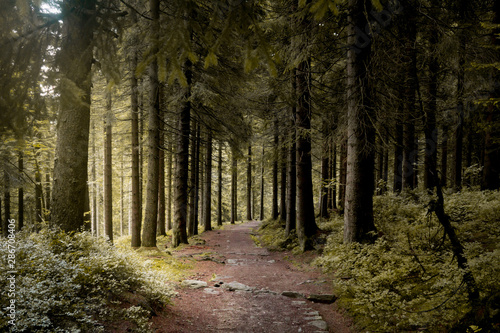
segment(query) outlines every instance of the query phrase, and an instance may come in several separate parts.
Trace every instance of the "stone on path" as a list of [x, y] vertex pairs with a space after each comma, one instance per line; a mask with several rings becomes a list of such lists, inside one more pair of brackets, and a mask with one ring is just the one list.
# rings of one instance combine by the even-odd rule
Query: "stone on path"
[[224, 288], [230, 291], [239, 291], [237, 290], [244, 291], [251, 291], [256, 288], [254, 288], [250, 287], [241, 283], [235, 281], [228, 283], [227, 283], [221, 286]]
[[195, 289], [204, 288], [208, 286], [207, 282], [196, 280], [185, 280], [181, 282], [181, 286], [186, 287], [193, 289]]
[[314, 326], [320, 329], [321, 330], [327, 331], [328, 330], [328, 326], [326, 322], [323, 320], [315, 320], [310, 322], [309, 323], [309, 324]]

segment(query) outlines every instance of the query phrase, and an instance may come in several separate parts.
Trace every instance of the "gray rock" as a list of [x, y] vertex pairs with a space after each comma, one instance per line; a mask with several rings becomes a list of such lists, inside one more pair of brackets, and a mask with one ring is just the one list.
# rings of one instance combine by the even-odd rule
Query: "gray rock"
[[305, 320], [311, 321], [322, 320], [324, 319], [319, 315], [318, 315], [316, 316], [305, 317]]
[[309, 324], [314, 326], [320, 329], [321, 330], [327, 331], [328, 330], [328, 326], [326, 322], [323, 320], [317, 320], [309, 322]]
[[186, 287], [193, 289], [205, 288], [209, 285], [207, 283], [203, 281], [193, 280], [185, 280], [181, 282], [181, 286]]
[[335, 302], [337, 298], [335, 295], [331, 294], [312, 294], [307, 297], [307, 301], [308, 300], [313, 302], [330, 304]]
[[284, 291], [280, 294], [283, 296], [291, 298], [303, 298], [306, 297], [302, 294], [298, 292], [290, 291]]
[[216, 295], [220, 294], [220, 292], [212, 288], [205, 288], [203, 291], [204, 293], [212, 295]]
[[235, 281], [228, 283], [227, 283], [221, 286], [224, 288], [230, 291], [238, 291], [236, 290], [245, 291], [251, 291], [256, 288], [254, 288], [250, 287], [241, 283]]

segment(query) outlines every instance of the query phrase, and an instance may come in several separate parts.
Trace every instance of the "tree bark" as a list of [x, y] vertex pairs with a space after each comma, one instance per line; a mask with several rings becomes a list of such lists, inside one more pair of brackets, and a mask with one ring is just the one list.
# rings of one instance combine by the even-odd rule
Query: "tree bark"
[[252, 220], [252, 151], [251, 144], [249, 144], [248, 149], [247, 170], [247, 220], [250, 221]]
[[[156, 247], [157, 224], [158, 204], [158, 189], [159, 167], [159, 153], [160, 137], [159, 133], [160, 115], [160, 104], [159, 106], [160, 91], [158, 77], [158, 67], [157, 58], [155, 57], [149, 66], [149, 93], [148, 120], [148, 163], [146, 193], [146, 201], [143, 230], [142, 231], [142, 247]], [[150, 7], [152, 19], [151, 42], [153, 46], [153, 55], [158, 52], [158, 44], [160, 24], [159, 19], [159, 0], [150, 0]]]
[[[496, 190], [500, 188], [500, 145], [498, 140], [499, 134], [499, 130], [500, 118], [497, 105], [490, 103], [487, 108], [485, 121], [488, 124], [484, 139], [484, 166], [481, 183], [481, 189]], [[491, 36], [491, 44], [496, 48], [500, 47], [500, 28], [497, 27], [500, 23], [500, 2], [496, 1], [493, 6], [494, 17], [492, 22], [497, 28], [493, 29]], [[498, 101], [500, 97], [500, 75], [497, 69], [493, 74], [492, 86], [490, 88], [489, 99]], [[499, 62], [500, 58], [497, 53], [494, 61]]]
[[329, 173], [330, 169], [330, 144], [328, 134], [328, 126], [326, 121], [324, 121], [323, 136], [323, 142], [321, 164], [321, 189], [320, 198], [319, 213], [319, 217], [324, 218], [329, 218], [328, 206], [329, 202], [329, 189], [330, 177]]
[[196, 146], [195, 150], [196, 154], [195, 159], [196, 163], [195, 164], [195, 185], [194, 189], [195, 193], [194, 218], [193, 231], [193, 235], [198, 235], [198, 226], [200, 218], [199, 217], [200, 207], [199, 209], [200, 203], [200, 189], [203, 194], [203, 190], [200, 188], [204, 186], [202, 180], [203, 177], [201, 159], [200, 154], [201, 156], [201, 127], [198, 122], [196, 132]]
[[198, 169], [197, 165], [199, 156], [197, 152], [197, 121], [193, 119], [191, 127], [191, 140], [190, 154], [191, 158], [190, 163], [189, 186], [189, 192], [188, 196], [189, 204], [189, 217], [187, 223], [187, 228], [188, 236], [190, 237], [194, 235], [195, 224], [198, 223], [195, 212], [197, 208], [196, 191], [197, 183], [196, 185], [196, 180], [198, 176]]
[[260, 220], [263, 221], [264, 219], [264, 173], [264, 159], [265, 149], [263, 144], [262, 150], [262, 154], [261, 171], [261, 177], [260, 196]]
[[[24, 189], [22, 185], [18, 188], [18, 218], [17, 222], [18, 226], [18, 231], [22, 230], [24, 226]], [[18, 154], [18, 170], [22, 178], [22, 175], [24, 171], [24, 162], [23, 151], [24, 145], [22, 137], [20, 140], [21, 143], [19, 148], [20, 150]]]
[[236, 148], [232, 147], [232, 159], [231, 182], [231, 224], [236, 224], [234, 223], [238, 220], [237, 197], [237, 167]]
[[223, 172], [222, 167], [222, 149], [223, 145], [222, 141], [219, 141], [218, 158], [218, 189], [217, 193], [218, 193], [217, 214], [217, 224], [218, 226], [222, 226], [222, 176]]
[[340, 151], [339, 174], [339, 181], [338, 192], [339, 190], [338, 199], [338, 207], [339, 213], [344, 214], [345, 204], [346, 183], [347, 169], [347, 138], [345, 134], [344, 134], [340, 144]]
[[204, 228], [206, 232], [212, 230], [211, 219], [211, 208], [212, 196], [211, 197], [212, 185], [212, 133], [210, 129], [208, 129], [206, 148], [206, 165], [205, 170], [204, 203]]
[[280, 185], [280, 201], [279, 218], [281, 222], [286, 223], [286, 216], [287, 212], [286, 205], [286, 198], [287, 176], [287, 149], [284, 141], [284, 136], [282, 136], [282, 140], [280, 152], [280, 172], [281, 176]]
[[62, 6], [63, 28], [63, 35], [61, 48], [58, 56], [60, 80], [60, 110], [58, 120], [56, 150], [55, 154], [51, 219], [51, 224], [59, 227], [65, 231], [78, 231], [84, 225], [84, 204], [86, 190], [90, 119], [91, 87], [92, 80], [91, 69], [93, 58], [93, 33], [96, 25], [95, 14], [96, 0], [80, 1], [68, 0], [66, 5]]
[[[131, 98], [131, 248], [141, 247], [142, 210], [141, 207], [141, 192], [140, 188], [141, 184], [140, 179], [140, 163], [139, 126], [139, 114], [138, 91], [138, 81], [135, 75], [138, 61], [138, 54], [135, 48], [131, 57], [131, 76], [130, 80]], [[131, 14], [135, 24], [137, 21], [136, 14], [133, 10]], [[135, 34], [133, 39], [137, 41]]]
[[[311, 63], [309, 59], [300, 63], [296, 69], [297, 73], [296, 77], [297, 85], [297, 98], [298, 100], [296, 114], [297, 160], [296, 168], [297, 176], [297, 204], [296, 229], [301, 249], [303, 251], [313, 249], [312, 238], [316, 233], [318, 229], [315, 218], [313, 195], [312, 178], [311, 141], [311, 102], [310, 87], [311, 73], [310, 69]], [[307, 25], [304, 21], [302, 24]]]
[[429, 75], [428, 92], [429, 98], [427, 110], [424, 120], [424, 129], [426, 144], [424, 162], [424, 187], [429, 190], [432, 191], [436, 184], [434, 184], [435, 174], [437, 174], [437, 155], [438, 135], [436, 123], [437, 105], [438, 79], [439, 64], [436, 52], [436, 46], [439, 42], [438, 29], [434, 24], [431, 29], [429, 38], [431, 57], [428, 67]]
[[371, 0], [350, 0], [350, 19], [348, 43], [352, 47], [348, 50], [347, 69], [347, 85], [348, 101], [347, 132], [348, 130], [346, 193], [344, 220], [344, 243], [359, 242], [370, 242], [374, 240], [373, 234], [376, 230], [373, 218], [374, 166], [374, 149], [375, 133], [372, 121], [375, 117], [371, 97], [371, 88], [369, 80], [371, 61], [371, 45], [367, 45], [361, 49], [354, 49], [357, 42], [355, 27], [365, 27], [368, 23], [364, 13], [365, 7], [368, 13], [371, 9]]
[[166, 213], [166, 225], [167, 230], [171, 230], [172, 228], [172, 181], [173, 159], [173, 154], [174, 156], [173, 147], [172, 141], [169, 135], [168, 144], [168, 153], [167, 170], [168, 174], [167, 178], [168, 190], [167, 188], [168, 196], [167, 206]]
[[272, 170], [272, 201], [271, 216], [273, 220], [277, 219], [279, 214], [278, 209], [278, 167], [279, 145], [279, 134], [278, 121], [277, 116], [274, 121], [274, 150]]
[[[165, 215], [166, 211], [165, 204], [165, 142], [164, 121], [163, 116], [161, 119], [160, 117], [159, 128], [160, 135], [159, 139], [160, 143], [159, 158], [159, 164], [158, 187], [158, 206], [157, 229], [157, 234], [161, 236], [166, 236], [166, 224]], [[160, 88], [159, 98], [160, 98], [159, 106], [162, 107], [162, 103], [161, 99], [162, 93]]]
[[[286, 237], [289, 237], [291, 232], [296, 229], [296, 183], [297, 179], [296, 166], [296, 131], [295, 127], [296, 115], [296, 107], [295, 105], [291, 107], [290, 122], [290, 127], [289, 138], [290, 142], [288, 148], [288, 157], [287, 155], [288, 163], [287, 162], [288, 167], [287, 172], [288, 172], [287, 195], [287, 205], [286, 224], [285, 231]], [[296, 84], [295, 81], [295, 77], [293, 77], [292, 87], [295, 88]]]
[[403, 168], [403, 127], [401, 123], [396, 120], [395, 129], [394, 157], [393, 162], [393, 193], [400, 193], [402, 190]]
[[104, 125], [105, 129], [104, 142], [104, 210], [104, 227], [105, 235], [110, 243], [113, 243], [113, 209], [112, 186], [112, 105], [111, 92], [106, 92], [106, 113]]
[[177, 159], [175, 177], [175, 213], [172, 233], [173, 237], [172, 245], [176, 247], [183, 243], [188, 244], [186, 227], [187, 217], [188, 195], [188, 181], [189, 159], [189, 143], [190, 125], [191, 103], [189, 99], [191, 94], [192, 65], [188, 59], [185, 68], [185, 74], [187, 81], [187, 85], [185, 96], [184, 104], [179, 116], [179, 132], [177, 142]]

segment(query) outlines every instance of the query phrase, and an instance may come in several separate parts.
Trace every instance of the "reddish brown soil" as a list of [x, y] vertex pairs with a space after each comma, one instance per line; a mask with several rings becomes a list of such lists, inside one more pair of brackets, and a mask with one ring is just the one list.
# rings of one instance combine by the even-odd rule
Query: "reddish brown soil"
[[[311, 319], [305, 319], [317, 310], [327, 323], [329, 332], [341, 333], [354, 331], [351, 321], [336, 308], [335, 304], [322, 304], [296, 298], [291, 298], [280, 295], [283, 291], [295, 291], [305, 295], [314, 294], [332, 294], [331, 277], [323, 274], [307, 264], [315, 257], [311, 252], [297, 257], [288, 252], [272, 252], [256, 246], [250, 236], [254, 228], [258, 227], [259, 222], [251, 222], [242, 224], [227, 226], [222, 230], [204, 232], [200, 237], [207, 243], [200, 245], [192, 245], [174, 253], [176, 257], [196, 258], [190, 279], [205, 281], [212, 290], [219, 294], [209, 294], [203, 289], [178, 288], [179, 295], [173, 299], [173, 304], [153, 318], [155, 332], [177, 332], [182, 333], [205, 332], [325, 332], [311, 324]], [[221, 287], [213, 287], [216, 282], [228, 283], [236, 281], [256, 289], [252, 291], [229, 291]]]

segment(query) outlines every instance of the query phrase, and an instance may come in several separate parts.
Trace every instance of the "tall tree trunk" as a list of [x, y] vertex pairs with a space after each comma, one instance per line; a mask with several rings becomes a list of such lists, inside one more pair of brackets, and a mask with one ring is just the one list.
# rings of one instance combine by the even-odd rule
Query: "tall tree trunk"
[[443, 132], [441, 143], [441, 183], [442, 187], [446, 187], [447, 185], [448, 173], [448, 127], [444, 125], [442, 130]]
[[[158, 185], [158, 206], [157, 229], [157, 234], [162, 236], [166, 236], [165, 205], [165, 140], [164, 125], [164, 121], [163, 116], [160, 120], [160, 124], [159, 128], [160, 134], [159, 166]], [[161, 109], [162, 103], [161, 99], [162, 93], [160, 88], [160, 102], [159, 104]]]
[[458, 56], [459, 60], [458, 66], [457, 85], [457, 123], [454, 135], [454, 158], [452, 166], [453, 188], [454, 191], [460, 191], [462, 186], [462, 168], [463, 146], [463, 134], [464, 112], [464, 103], [463, 99], [464, 91], [465, 67], [466, 37], [463, 31], [461, 31], [459, 37], [459, 52]]
[[[301, 249], [305, 251], [313, 248], [312, 238], [316, 233], [318, 229], [315, 218], [313, 195], [312, 176], [311, 141], [311, 98], [310, 91], [311, 69], [311, 63], [309, 59], [300, 63], [296, 69], [297, 73], [296, 77], [297, 85], [297, 98], [298, 100], [296, 113], [297, 161], [297, 204], [296, 229]], [[302, 22], [302, 26], [308, 26], [307, 22]]]
[[[496, 190], [500, 188], [500, 145], [498, 139], [500, 135], [499, 130], [500, 122], [499, 109], [498, 104], [489, 103], [486, 112], [486, 118], [487, 128], [484, 139], [484, 166], [481, 184], [482, 189]], [[500, 46], [500, 29], [498, 26], [500, 23], [500, 2], [495, 0], [493, 7], [494, 18], [492, 22], [496, 27], [492, 32], [491, 37], [491, 43], [497, 50]], [[495, 70], [492, 76], [492, 85], [490, 89], [489, 99], [498, 101], [500, 97], [500, 75], [498, 70]], [[500, 62], [499, 57], [497, 52], [495, 62]]]
[[217, 193], [218, 193], [217, 214], [217, 224], [218, 226], [222, 226], [222, 176], [223, 172], [222, 167], [222, 149], [223, 145], [222, 141], [219, 141], [218, 158], [218, 188]]
[[426, 143], [424, 162], [424, 187], [429, 190], [432, 191], [436, 184], [434, 184], [435, 174], [437, 174], [437, 155], [438, 135], [436, 123], [437, 105], [438, 79], [439, 64], [436, 52], [436, 47], [439, 41], [438, 30], [434, 24], [431, 29], [429, 38], [431, 57], [428, 67], [429, 75], [428, 91], [429, 97], [427, 112], [425, 113], [424, 126], [425, 139]]
[[185, 66], [185, 74], [187, 81], [187, 85], [185, 96], [184, 104], [179, 116], [179, 129], [177, 151], [176, 150], [177, 157], [175, 177], [175, 213], [172, 233], [173, 237], [172, 245], [176, 247], [183, 243], [188, 244], [186, 227], [187, 217], [188, 193], [189, 148], [190, 121], [191, 107], [191, 103], [189, 99], [191, 94], [192, 65], [188, 59]]
[[206, 157], [205, 155], [206, 161], [205, 171], [204, 202], [204, 227], [205, 231], [212, 230], [211, 219], [211, 206], [212, 198], [211, 193], [212, 187], [211, 189], [212, 181], [212, 133], [210, 129], [208, 129], [207, 137], [206, 150]]
[[124, 227], [124, 222], [125, 216], [124, 209], [125, 205], [124, 200], [125, 196], [124, 181], [125, 176], [124, 173], [124, 156], [125, 155], [121, 154], [120, 173], [120, 237], [124, 237], [124, 231], [123, 233]]
[[168, 197], [166, 213], [166, 218], [167, 230], [171, 230], [172, 228], [172, 181], [173, 159], [173, 154], [174, 156], [172, 140], [170, 136], [169, 135], [168, 142], [168, 153], [167, 170], [168, 174], [167, 179], [168, 188], [167, 193], [168, 191]]
[[[149, 85], [148, 128], [148, 163], [146, 193], [146, 201], [144, 221], [142, 233], [142, 247], [156, 247], [158, 200], [159, 157], [160, 135], [159, 136], [160, 113], [160, 104], [159, 106], [160, 91], [158, 77], [158, 66], [157, 59], [155, 56], [149, 67]], [[158, 51], [158, 44], [160, 24], [159, 17], [159, 13], [160, 9], [159, 0], [150, 0], [150, 7], [152, 19], [151, 44], [154, 45], [153, 50], [153, 55]]]
[[196, 216], [195, 211], [197, 210], [196, 189], [197, 187], [196, 180], [198, 176], [198, 159], [199, 155], [197, 151], [197, 139], [198, 135], [197, 130], [197, 121], [193, 119], [191, 127], [191, 140], [190, 154], [191, 158], [190, 162], [189, 185], [189, 192], [188, 196], [189, 204], [189, 215], [187, 223], [187, 228], [188, 236], [190, 237], [194, 235], [195, 224], [197, 224]]
[[330, 139], [328, 133], [328, 126], [326, 121], [324, 121], [323, 136], [323, 142], [321, 164], [321, 190], [320, 195], [319, 216], [323, 218], [329, 218], [328, 205], [329, 201], [329, 189], [330, 177], [329, 173], [330, 169]]
[[96, 0], [80, 1], [70, 0], [62, 7], [63, 27], [63, 35], [61, 48], [58, 55], [60, 80], [60, 110], [58, 120], [57, 137], [54, 168], [52, 206], [51, 214], [52, 224], [58, 226], [65, 231], [77, 231], [84, 225], [84, 205], [87, 181], [87, 171], [90, 121], [91, 87], [92, 80], [91, 69], [93, 58], [93, 33], [96, 25], [95, 20], [95, 15]]
[[277, 220], [279, 212], [278, 211], [278, 169], [279, 147], [279, 137], [278, 118], [275, 118], [274, 123], [274, 147], [273, 145], [274, 150], [272, 170], [272, 201], [271, 216], [273, 220]]
[[[35, 167], [36, 167], [35, 174], [35, 230], [39, 230], [40, 224], [42, 223], [43, 219], [43, 192], [41, 172], [39, 167], [38, 162], [36, 162]], [[1, 213], [0, 215], [0, 220], [1, 218]]]
[[96, 171], [97, 173], [96, 166], [96, 141], [95, 124], [95, 120], [92, 123], [92, 167], [91, 171], [92, 177], [93, 200], [92, 207], [92, 225], [91, 229], [92, 231], [92, 235], [97, 236], [97, 223], [98, 219], [97, 212], [97, 178]]
[[[18, 227], [19, 232], [24, 226], [24, 192], [23, 185], [21, 185], [18, 189], [18, 221], [17, 219]], [[18, 153], [18, 170], [21, 176], [21, 178], [23, 177], [24, 167], [23, 146], [24, 146], [23, 139], [20, 139], [21, 143], [19, 149], [20, 149]]]
[[[131, 58], [131, 62], [130, 66], [131, 72], [130, 84], [131, 94], [131, 247], [135, 248], [141, 246], [142, 213], [141, 205], [142, 197], [141, 196], [140, 158], [139, 129], [139, 122], [138, 81], [135, 75], [138, 62], [138, 54], [136, 49], [134, 48]], [[135, 11], [131, 11], [131, 15], [134, 23], [137, 23], [137, 19]], [[134, 41], [137, 41], [137, 37], [134, 33]]]
[[236, 224], [234, 223], [238, 220], [238, 216], [237, 188], [237, 167], [236, 148], [232, 147], [232, 159], [231, 182], [231, 224]]
[[338, 192], [339, 190], [338, 199], [338, 207], [339, 213], [344, 214], [345, 204], [346, 185], [347, 169], [347, 137], [344, 133], [340, 145], [340, 151], [339, 174], [339, 181]]
[[406, 27], [404, 30], [405, 45], [404, 54], [404, 68], [406, 75], [403, 87], [404, 91], [403, 108], [404, 125], [403, 126], [403, 161], [402, 190], [415, 188], [415, 184], [416, 160], [418, 155], [418, 151], [415, 144], [416, 140], [415, 131], [415, 111], [416, 77], [417, 73], [416, 60], [416, 50], [415, 46], [416, 40], [416, 23], [414, 13], [410, 7], [409, 2], [405, 8], [406, 14], [404, 23]]
[[260, 196], [260, 220], [263, 221], [264, 219], [264, 173], [264, 159], [265, 149], [263, 144], [262, 151], [262, 155], [261, 160], [262, 158], [261, 165], [261, 177]]
[[[288, 155], [287, 153], [288, 167], [287, 172], [288, 172], [287, 195], [287, 209], [286, 220], [285, 235], [288, 237], [292, 231], [296, 229], [296, 200], [297, 190], [296, 153], [296, 131], [295, 127], [296, 117], [296, 107], [295, 105], [291, 107], [291, 112], [289, 126], [290, 126], [289, 137], [290, 142], [288, 146]], [[295, 78], [293, 76], [292, 88], [296, 88]]]
[[46, 172], [45, 177], [45, 185], [46, 183], [45, 190], [45, 202], [44, 217], [46, 221], [50, 221], [50, 214], [52, 197], [51, 192], [51, 183], [50, 174]]
[[248, 149], [247, 170], [247, 220], [252, 220], [252, 151], [251, 144], [249, 144]]
[[280, 201], [279, 218], [281, 222], [286, 223], [286, 216], [287, 212], [286, 205], [286, 198], [287, 176], [287, 149], [285, 143], [285, 137], [283, 134], [280, 152], [280, 172], [281, 176], [280, 185]]
[[365, 8], [369, 13], [371, 9], [371, 0], [350, 0], [350, 19], [348, 44], [353, 46], [348, 50], [347, 58], [347, 79], [348, 107], [347, 126], [348, 136], [346, 195], [344, 221], [344, 243], [373, 241], [374, 237], [372, 233], [376, 231], [373, 218], [374, 166], [374, 149], [375, 133], [372, 122], [375, 117], [371, 97], [371, 89], [369, 80], [371, 63], [371, 44], [359, 50], [353, 47], [358, 42], [354, 27], [365, 27], [368, 23], [364, 12]]
[[396, 120], [395, 129], [394, 157], [393, 160], [393, 193], [400, 193], [402, 190], [403, 166], [403, 127], [401, 123]]
[[193, 235], [198, 235], [198, 227], [200, 219], [199, 217], [200, 209], [200, 194], [200, 190], [203, 194], [201, 188], [203, 184], [202, 180], [203, 176], [202, 169], [203, 166], [200, 161], [201, 161], [201, 126], [198, 122], [196, 132], [196, 146], [195, 153], [196, 151], [195, 162], [195, 185], [194, 189], [195, 193], [194, 218], [193, 231]]
[[113, 210], [112, 187], [112, 107], [111, 92], [107, 92], [106, 97], [106, 115], [104, 127], [105, 127], [104, 150], [104, 222], [104, 228], [105, 234], [108, 238], [109, 242], [113, 243]]
[[330, 200], [331, 204], [329, 208], [333, 209], [337, 209], [337, 188], [338, 184], [337, 171], [337, 147], [336, 143], [332, 141], [331, 152], [332, 150], [331, 163], [331, 177], [335, 182], [331, 188]]

